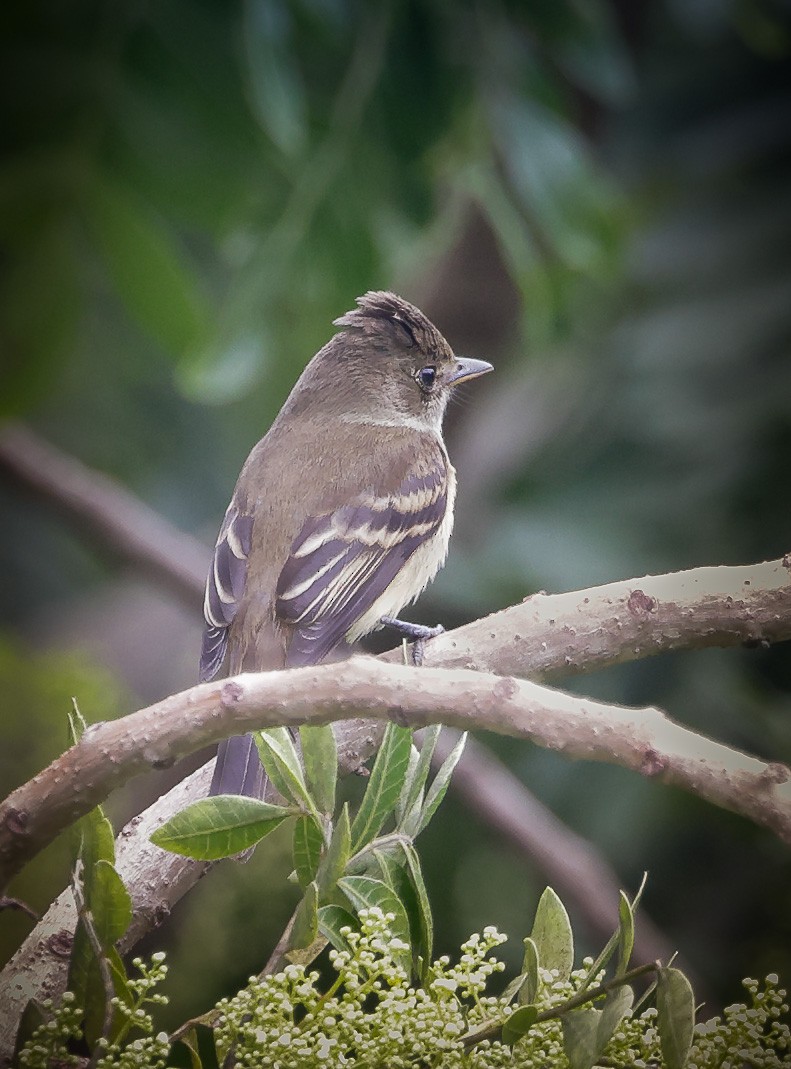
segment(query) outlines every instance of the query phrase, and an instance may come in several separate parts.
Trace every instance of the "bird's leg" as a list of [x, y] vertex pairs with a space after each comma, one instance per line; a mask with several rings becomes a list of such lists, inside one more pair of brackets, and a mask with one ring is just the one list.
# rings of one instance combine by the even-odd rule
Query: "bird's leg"
[[403, 637], [412, 641], [411, 656], [413, 665], [418, 666], [422, 665], [426, 641], [444, 632], [444, 628], [441, 624], [433, 627], [405, 621], [393, 617], [382, 616], [381, 623], [400, 632]]

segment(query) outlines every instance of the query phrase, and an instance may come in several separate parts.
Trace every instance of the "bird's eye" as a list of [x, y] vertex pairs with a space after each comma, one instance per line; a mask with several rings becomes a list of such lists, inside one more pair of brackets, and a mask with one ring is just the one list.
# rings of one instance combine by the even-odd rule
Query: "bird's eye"
[[436, 379], [437, 371], [436, 366], [429, 365], [422, 368], [418, 371], [416, 376], [418, 383], [423, 390], [430, 390], [433, 386]]

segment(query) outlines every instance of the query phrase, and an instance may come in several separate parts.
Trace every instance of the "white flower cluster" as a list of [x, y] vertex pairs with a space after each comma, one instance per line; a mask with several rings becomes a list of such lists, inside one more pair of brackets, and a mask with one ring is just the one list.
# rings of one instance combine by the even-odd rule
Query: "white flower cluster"
[[465, 942], [458, 965], [451, 967], [448, 957], [435, 962], [426, 988], [411, 986], [408, 972], [398, 959], [410, 948], [389, 931], [394, 917], [375, 907], [360, 911], [361, 930], [341, 929], [350, 949], [330, 951], [330, 960], [338, 976], [325, 995], [316, 987], [320, 975], [290, 964], [279, 975], [251, 981], [246, 990], [220, 1004], [221, 1016], [217, 1030], [220, 1056], [233, 1048], [236, 1065], [253, 1069], [302, 1069], [306, 1066], [385, 1066], [406, 1069], [427, 1060], [449, 1068], [471, 1064], [461, 1037], [468, 1031], [471, 1011], [487, 1018], [496, 1008], [497, 1000], [482, 997], [486, 982], [493, 973], [502, 971], [503, 964], [487, 955], [506, 938], [491, 928]]

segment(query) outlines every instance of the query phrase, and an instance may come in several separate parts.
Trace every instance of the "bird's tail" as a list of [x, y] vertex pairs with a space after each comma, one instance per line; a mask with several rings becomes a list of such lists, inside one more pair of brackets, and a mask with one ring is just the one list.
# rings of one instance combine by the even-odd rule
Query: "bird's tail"
[[263, 800], [266, 783], [266, 777], [260, 761], [253, 736], [249, 735], [236, 736], [223, 740], [218, 747], [216, 763], [209, 794], [214, 795], [226, 794], [243, 795]]

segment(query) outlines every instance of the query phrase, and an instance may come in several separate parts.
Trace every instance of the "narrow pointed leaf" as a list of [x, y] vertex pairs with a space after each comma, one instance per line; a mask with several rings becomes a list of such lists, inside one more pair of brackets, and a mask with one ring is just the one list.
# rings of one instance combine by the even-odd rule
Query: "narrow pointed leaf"
[[424, 792], [430, 769], [431, 761], [441, 729], [441, 725], [432, 725], [424, 731], [420, 750], [416, 754], [414, 761], [410, 758], [410, 764], [398, 804], [396, 815], [397, 824], [411, 812]]
[[627, 970], [633, 949], [634, 943], [634, 917], [632, 907], [623, 891], [619, 891], [619, 928], [618, 961], [616, 975], [621, 975]]
[[406, 843], [401, 844], [406, 860], [406, 868], [414, 898], [417, 926], [412, 921], [412, 944], [415, 957], [420, 957], [423, 963], [421, 979], [425, 982], [428, 970], [433, 959], [433, 918], [419, 858], [413, 845]]
[[337, 904], [331, 904], [318, 908], [318, 930], [336, 950], [349, 950], [350, 946], [346, 937], [341, 933], [341, 929], [347, 926], [353, 930], [357, 930], [359, 926], [356, 918], [347, 910]]
[[567, 980], [573, 967], [574, 951], [572, 930], [568, 915], [561, 901], [553, 889], [548, 887], [541, 896], [537, 909], [531, 937], [536, 946], [541, 967], [546, 969], [557, 970], [560, 979]]
[[502, 1042], [511, 1047], [532, 1028], [538, 1018], [538, 1008], [534, 1005], [524, 1005], [515, 1010], [505, 1022], [502, 1029]]
[[272, 728], [255, 733], [254, 736], [261, 761], [270, 780], [285, 802], [300, 805], [309, 809], [314, 808], [314, 804], [308, 792], [299, 758], [290, 733], [287, 728]]
[[305, 726], [300, 727], [300, 737], [306, 785], [321, 813], [331, 815], [335, 808], [335, 802], [338, 760], [335, 736], [331, 725]]
[[695, 1016], [695, 1006], [693, 990], [687, 977], [677, 968], [661, 968], [658, 973], [657, 980], [656, 1000], [658, 1013], [657, 1022], [663, 1059], [666, 1069], [681, 1069], [685, 1066], [692, 1042]]
[[237, 854], [251, 847], [275, 829], [294, 810], [247, 797], [231, 795], [218, 795], [200, 800], [176, 814], [152, 834], [151, 842], [165, 850], [200, 860], [212, 860]]
[[349, 876], [341, 879], [338, 883], [339, 888], [347, 898], [356, 912], [364, 908], [378, 907], [385, 913], [393, 913], [393, 919], [390, 923], [391, 932], [405, 944], [406, 949], [394, 952], [392, 958], [409, 972], [411, 968], [410, 932], [408, 919], [403, 905], [394, 893], [384, 882], [365, 876]]
[[427, 792], [416, 834], [422, 832], [429, 823], [446, 794], [452, 774], [462, 754], [466, 743], [467, 733], [465, 732], [460, 737], [438, 771]]
[[524, 981], [519, 990], [518, 1002], [524, 1005], [532, 1003], [537, 997], [540, 985], [539, 970], [539, 953], [535, 942], [530, 936], [523, 940], [525, 949], [522, 968], [522, 972], [524, 976]]
[[410, 749], [407, 770], [405, 774], [403, 786], [395, 807], [395, 812], [396, 824], [399, 829], [406, 813], [406, 805], [412, 784], [420, 757], [420, 752], [417, 747], [413, 744]]
[[602, 1055], [614, 1033], [623, 1019], [631, 1010], [634, 999], [634, 992], [627, 984], [608, 993], [601, 1009], [601, 1014], [597, 1028], [596, 1051], [597, 1058]]
[[68, 736], [70, 745], [75, 746], [87, 729], [87, 724], [82, 715], [77, 702], [76, 698], [72, 698], [72, 708], [67, 712], [68, 726]]
[[385, 820], [393, 810], [403, 785], [408, 765], [411, 746], [411, 729], [399, 727], [391, 722], [387, 727], [369, 779], [366, 791], [351, 828], [353, 849], [355, 853], [363, 846], [372, 841], [380, 831]]
[[316, 938], [318, 931], [318, 885], [313, 881], [306, 889], [302, 899], [297, 909], [289, 941], [289, 948], [304, 948], [310, 946]]
[[317, 882], [321, 897], [325, 898], [330, 894], [340, 878], [344, 875], [351, 853], [351, 835], [348, 809], [348, 805], [344, 804], [331, 838], [329, 846], [318, 870]]
[[295, 823], [293, 839], [293, 860], [297, 877], [301, 886], [305, 888], [315, 879], [319, 868], [324, 841], [322, 833], [313, 818], [303, 815], [298, 817]]
[[584, 1007], [565, 1013], [561, 1019], [564, 1049], [569, 1065], [569, 1069], [591, 1069], [598, 1057], [597, 1046], [598, 1029], [601, 1013], [593, 1007]]

